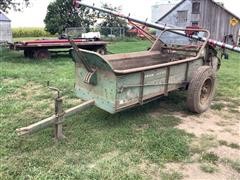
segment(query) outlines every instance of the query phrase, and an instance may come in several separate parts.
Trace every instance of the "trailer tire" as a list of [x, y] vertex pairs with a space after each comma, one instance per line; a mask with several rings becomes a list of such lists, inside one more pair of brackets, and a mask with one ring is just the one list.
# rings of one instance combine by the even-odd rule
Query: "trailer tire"
[[189, 85], [187, 97], [187, 105], [190, 111], [196, 113], [202, 113], [206, 111], [209, 108], [215, 93], [216, 83], [216, 76], [214, 70], [209, 66], [201, 66], [193, 75]]
[[51, 56], [50, 52], [46, 49], [37, 49], [39, 50], [35, 50], [33, 56], [35, 59], [49, 59]]
[[29, 58], [33, 58], [33, 56], [34, 52], [31, 50], [24, 50], [24, 57]]
[[96, 48], [96, 52], [101, 55], [105, 55], [107, 52], [106, 47], [101, 47], [97, 49]]

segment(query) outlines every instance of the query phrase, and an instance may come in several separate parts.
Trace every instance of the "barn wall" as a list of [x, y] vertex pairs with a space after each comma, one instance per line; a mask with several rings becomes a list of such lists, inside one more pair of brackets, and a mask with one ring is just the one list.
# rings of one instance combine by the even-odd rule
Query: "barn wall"
[[[160, 22], [168, 25], [171, 27], [179, 28], [184, 28], [189, 25], [189, 24], [191, 17], [191, 2], [192, 1], [188, 0], [181, 4], [167, 16]], [[161, 39], [165, 42], [173, 44], [173, 43], [180, 44], [185, 44], [189, 42], [189, 38], [188, 38], [178, 35], [171, 33], [165, 33], [162, 37]], [[179, 23], [177, 19], [177, 15], [178, 11], [188, 11], [187, 16], [187, 22], [181, 23]], [[160, 31], [159, 30], [158, 35], [162, 32]]]
[[0, 42], [4, 42], [6, 41], [12, 43], [13, 40], [12, 39], [11, 22], [5, 21], [0, 21]]
[[239, 29], [238, 42], [238, 46], [240, 46], [240, 29]]
[[[186, 27], [189, 22], [189, 21], [191, 17], [191, 2], [192, 1], [188, 0], [178, 6], [178, 8], [177, 8], [170, 13], [169, 15], [164, 18], [161, 22], [168, 24], [174, 25], [180, 27], [184, 27], [182, 28]], [[183, 23], [178, 23], [177, 16], [177, 12], [179, 11], [188, 11], [187, 20], [187, 22]]]
[[240, 24], [233, 26], [230, 25], [230, 19], [232, 19], [234, 17], [222, 8], [214, 3], [208, 0], [201, 0], [200, 16], [201, 16], [200, 21], [200, 26], [207, 29], [211, 32], [211, 38], [221, 41], [223, 40], [224, 35], [226, 35], [233, 34], [233, 36], [236, 43], [237, 41], [238, 33], [240, 26]]
[[[204, 28], [209, 30], [211, 34], [211, 38], [220, 41], [222, 41], [225, 35], [233, 34], [234, 40], [236, 43], [238, 40], [238, 34], [240, 27], [240, 23], [234, 27], [230, 25], [230, 20], [234, 17], [218, 5], [209, 0], [186, 0], [163, 19], [162, 19], [160, 23], [165, 23], [168, 25], [172, 26], [185, 28], [187, 26], [191, 26], [193, 21], [198, 21], [200, 27]], [[188, 10], [188, 15], [187, 22], [183, 23], [178, 23], [177, 18], [177, 11]], [[185, 43], [186, 42], [186, 38], [182, 38], [178, 36], [171, 34], [167, 41], [168, 42], [173, 43], [175, 42], [179, 44], [179, 42], [183, 42], [181, 44]], [[192, 2], [200, 2], [200, 14], [192, 14]]]

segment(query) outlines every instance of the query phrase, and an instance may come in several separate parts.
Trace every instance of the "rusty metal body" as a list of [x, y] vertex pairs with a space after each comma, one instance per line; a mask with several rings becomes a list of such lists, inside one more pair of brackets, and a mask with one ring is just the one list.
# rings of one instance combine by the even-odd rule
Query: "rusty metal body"
[[[81, 99], [87, 101], [73, 108], [69, 109], [64, 112], [62, 109], [62, 99], [59, 97], [56, 98], [55, 114], [48, 118], [24, 128], [16, 129], [19, 135], [29, 134], [50, 125], [54, 125], [54, 134], [56, 139], [60, 139], [64, 137], [62, 131], [62, 123], [65, 117], [72, 115], [73, 113], [80, 112], [94, 105], [110, 113], [114, 113], [149, 102], [162, 96], [167, 96], [169, 92], [181, 89], [187, 89], [188, 84], [192, 85], [192, 80], [196, 71], [200, 72], [205, 72], [206, 66], [214, 75], [219, 66], [215, 51], [209, 44], [210, 32], [199, 28], [198, 32], [202, 31], [207, 36], [200, 38], [195, 35], [190, 36], [200, 41], [198, 43], [194, 42], [194, 44], [186, 46], [180, 45], [169, 45], [161, 41], [159, 36], [156, 40], [149, 51], [108, 55], [101, 55], [87, 50], [79, 49], [75, 43], [70, 40], [73, 49], [72, 54], [75, 65], [75, 73], [76, 77], [75, 88], [77, 96]], [[180, 35], [186, 35], [186, 31], [196, 31], [196, 29], [166, 29], [161, 27], [162, 34], [168, 31], [176, 33]], [[151, 27], [160, 28], [155, 24], [145, 24]], [[201, 86], [197, 87], [202, 91]], [[131, 17], [126, 19], [132, 20]], [[139, 19], [137, 22], [142, 23]], [[108, 13], [108, 10], [103, 11]], [[210, 91], [212, 95], [213, 90]], [[232, 50], [238, 50], [237, 48]], [[202, 110], [198, 112], [204, 112]], [[126, 18], [120, 15], [119, 16]]]
[[[208, 35], [204, 43], [197, 46], [184, 46], [170, 47], [163, 43], [158, 38], [149, 51], [119, 54], [115, 54], [102, 56], [93, 52], [84, 50], [80, 50], [82, 56], [78, 56], [79, 50], [75, 48], [73, 55], [75, 63], [76, 79], [75, 86], [77, 96], [84, 100], [89, 100], [94, 99], [96, 106], [110, 113], [115, 113], [131, 107], [143, 104], [160, 97], [180, 88], [186, 87], [192, 77], [194, 71], [203, 65], [212, 64], [207, 56], [208, 47], [207, 44]], [[86, 83], [85, 79], [90, 78], [89, 73], [80, 57], [84, 56], [89, 67], [94, 71], [95, 75], [93, 83]], [[205, 30], [199, 30], [207, 33], [209, 32]]]
[[[210, 65], [214, 64], [208, 56], [209, 47], [206, 42], [197, 45], [185, 46], [169, 46], [160, 41], [159, 38], [154, 43], [149, 51], [138, 52], [123, 54], [103, 55], [90, 51], [80, 49], [70, 40], [73, 47], [72, 53], [75, 64], [75, 73], [76, 77], [75, 88], [77, 96], [81, 99], [87, 101], [73, 108], [63, 111], [62, 106], [62, 99], [59, 93], [55, 100], [55, 114], [48, 118], [27, 127], [17, 129], [18, 135], [30, 134], [50, 125], [54, 125], [54, 135], [56, 139], [62, 139], [64, 136], [62, 132], [62, 124], [65, 118], [77, 112], [80, 112], [94, 105], [110, 113], [114, 113], [149, 102], [162, 96], [167, 96], [169, 92], [182, 88], [186, 88], [194, 73], [198, 68], [204, 65]], [[205, 30], [198, 30], [208, 33], [207, 39], [209, 38], [209, 32]], [[169, 30], [165, 30], [164, 33]]]

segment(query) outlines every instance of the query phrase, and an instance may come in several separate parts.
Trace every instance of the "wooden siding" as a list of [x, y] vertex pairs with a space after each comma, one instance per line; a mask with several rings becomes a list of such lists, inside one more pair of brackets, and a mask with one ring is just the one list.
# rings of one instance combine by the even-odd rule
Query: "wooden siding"
[[[208, 29], [211, 33], [211, 38], [221, 41], [223, 40], [224, 35], [226, 35], [233, 34], [234, 40], [237, 41], [238, 32], [240, 27], [240, 24], [239, 24], [235, 26], [234, 27], [230, 25], [230, 19], [232, 19], [234, 17], [218, 5], [209, 0], [201, 0], [200, 3], [201, 3], [200, 8], [200, 18], [199, 25], [204, 28]], [[192, 0], [195, 1], [197, 0]]]
[[[169, 25], [181, 27], [191, 26], [193, 22], [199, 22], [199, 26], [201, 27], [209, 30], [211, 34], [211, 38], [219, 41], [223, 41], [224, 35], [227, 35], [232, 34], [234, 38], [234, 41], [237, 42], [238, 38], [238, 34], [240, 27], [240, 23], [237, 24], [239, 25], [233, 26], [230, 25], [230, 21], [234, 16], [219, 5], [215, 3], [210, 0], [186, 0], [182, 3], [170, 13], [159, 22], [161, 23], [165, 23]], [[183, 23], [179, 23], [177, 20], [177, 11], [182, 11], [184, 10], [188, 10], [188, 17], [187, 22]], [[194, 2], [200, 2], [200, 13], [198, 14], [192, 14], [192, 3]], [[238, 19], [240, 18], [234, 17]]]

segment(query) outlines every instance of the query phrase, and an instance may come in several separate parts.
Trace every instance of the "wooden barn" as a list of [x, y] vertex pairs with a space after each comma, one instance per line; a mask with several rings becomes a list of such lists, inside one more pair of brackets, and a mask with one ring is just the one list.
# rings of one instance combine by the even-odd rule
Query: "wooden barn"
[[[156, 22], [159, 23], [163, 23], [175, 27], [182, 27], [182, 28], [194, 26], [198, 26], [209, 30], [211, 34], [211, 38], [219, 41], [223, 41], [226, 36], [231, 37], [237, 45], [240, 26], [240, 18], [225, 8], [223, 4], [216, 2], [212, 0], [182, 0], [177, 4], [169, 11]], [[172, 34], [172, 40], [176, 40], [174, 36]], [[226, 41], [229, 42], [229, 37]]]
[[0, 11], [0, 43], [5, 42], [12, 43], [12, 35], [11, 24], [11, 20], [4, 14], [2, 14], [4, 13]]

